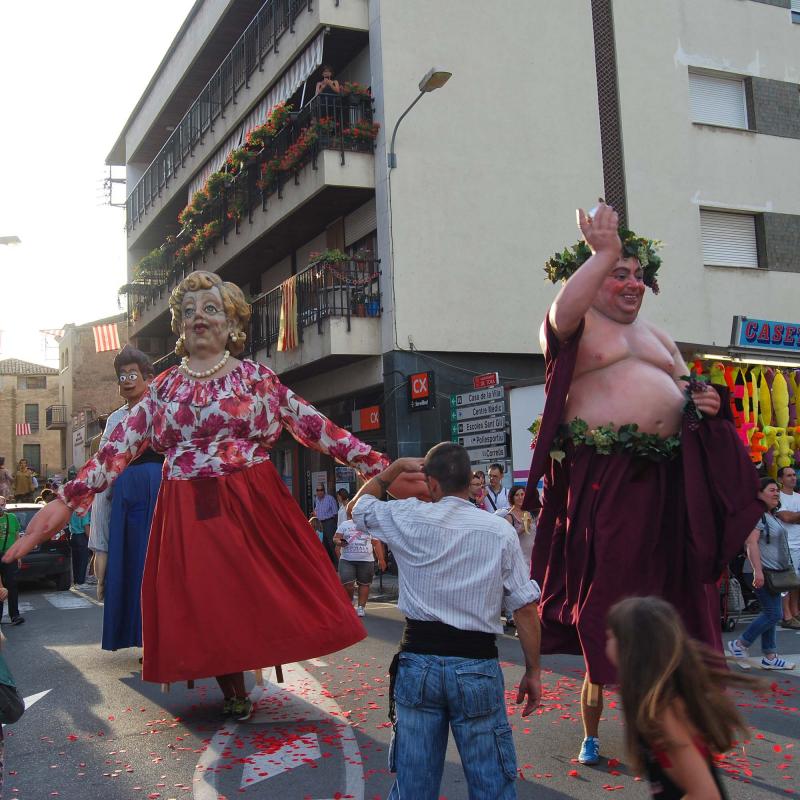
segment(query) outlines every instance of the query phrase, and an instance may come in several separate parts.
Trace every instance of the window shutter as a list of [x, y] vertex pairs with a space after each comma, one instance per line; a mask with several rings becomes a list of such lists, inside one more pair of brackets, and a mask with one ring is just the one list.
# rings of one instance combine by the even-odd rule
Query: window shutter
[[345, 231], [345, 246], [349, 246], [363, 238], [373, 231], [377, 229], [376, 214], [376, 204], [374, 198], [345, 217], [344, 225]]
[[691, 119], [695, 122], [746, 129], [748, 126], [744, 82], [743, 78], [726, 78], [689, 72], [689, 88]]
[[712, 211], [700, 209], [703, 256], [703, 265], [756, 268], [758, 267], [755, 220], [754, 215]]
[[791, 11], [796, 13], [800, 13], [800, 0], [791, 0]]

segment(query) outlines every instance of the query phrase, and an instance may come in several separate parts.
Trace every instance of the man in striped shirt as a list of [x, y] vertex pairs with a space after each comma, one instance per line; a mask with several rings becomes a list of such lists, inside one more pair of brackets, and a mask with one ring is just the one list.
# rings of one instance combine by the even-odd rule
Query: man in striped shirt
[[[424, 459], [400, 458], [361, 488], [352, 506], [354, 523], [391, 547], [399, 567], [399, 609], [408, 617], [400, 652], [392, 665], [391, 704], [396, 713], [388, 766], [397, 776], [389, 799], [437, 800], [450, 727], [458, 745], [472, 800], [506, 800], [516, 797], [516, 757], [504, 699], [504, 679], [498, 663], [495, 635], [504, 631], [499, 619], [503, 603], [514, 615], [526, 663], [516, 702], [527, 700], [522, 715], [529, 715], [540, 701], [538, 587], [531, 581], [513, 528], [500, 518], [479, 510], [468, 501], [471, 466], [467, 450], [447, 441], [432, 448]], [[423, 471], [433, 504], [414, 499], [380, 503], [391, 483]]]

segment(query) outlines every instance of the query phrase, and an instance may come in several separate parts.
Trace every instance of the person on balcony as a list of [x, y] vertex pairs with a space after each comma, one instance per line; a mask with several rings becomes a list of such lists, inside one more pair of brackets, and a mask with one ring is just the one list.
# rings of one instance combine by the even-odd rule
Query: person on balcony
[[[76, 479], [60, 487], [58, 500], [41, 509], [30, 521], [26, 536], [5, 554], [3, 561], [17, 560], [62, 527], [73, 511], [85, 512], [95, 494], [109, 487], [147, 443], [165, 455], [163, 476], [146, 558], [142, 590], [143, 642], [143, 679], [163, 683], [215, 676], [225, 698], [224, 712], [247, 720], [253, 705], [247, 696], [243, 671], [316, 657], [351, 646], [367, 634], [347, 600], [323, 548], [270, 460], [270, 451], [285, 428], [300, 442], [359, 470], [366, 479], [384, 471], [390, 460], [333, 423], [281, 383], [273, 371], [258, 362], [234, 358], [243, 351], [251, 310], [239, 288], [210, 272], [191, 272], [174, 290], [170, 299], [173, 331], [180, 336], [175, 350], [183, 361], [158, 376], [140, 401], [111, 433], [109, 440], [81, 469]], [[396, 497], [425, 494], [423, 481], [406, 474], [392, 488]]]
[[328, 65], [323, 65], [322, 70], [322, 78], [316, 85], [315, 97], [322, 95], [318, 101], [317, 116], [320, 118], [333, 117], [335, 110], [335, 101], [328, 96], [338, 96], [341, 92], [341, 88], [339, 82], [333, 78], [334, 74], [332, 68]]

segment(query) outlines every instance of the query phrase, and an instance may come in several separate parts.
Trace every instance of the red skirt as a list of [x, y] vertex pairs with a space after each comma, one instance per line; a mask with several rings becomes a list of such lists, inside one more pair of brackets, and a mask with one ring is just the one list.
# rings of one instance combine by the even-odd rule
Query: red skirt
[[304, 660], [338, 651], [363, 639], [367, 635], [345, 594], [327, 553], [270, 462], [265, 462], [229, 476], [204, 479], [163, 481], [153, 520], [142, 585], [143, 645], [143, 679], [151, 682], [169, 682], [214, 676]]

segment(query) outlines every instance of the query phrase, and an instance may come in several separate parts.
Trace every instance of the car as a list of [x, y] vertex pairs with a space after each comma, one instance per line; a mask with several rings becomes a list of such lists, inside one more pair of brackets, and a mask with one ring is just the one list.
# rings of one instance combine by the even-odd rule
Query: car
[[[56, 583], [56, 590], [63, 591], [68, 590], [72, 583], [71, 553], [69, 532], [65, 528], [48, 541], [38, 546], [21, 559], [21, 564], [17, 577], [18, 581], [50, 580]], [[44, 506], [40, 503], [7, 503], [6, 511], [15, 515], [20, 523], [20, 535], [24, 535], [25, 530], [33, 515]]]

